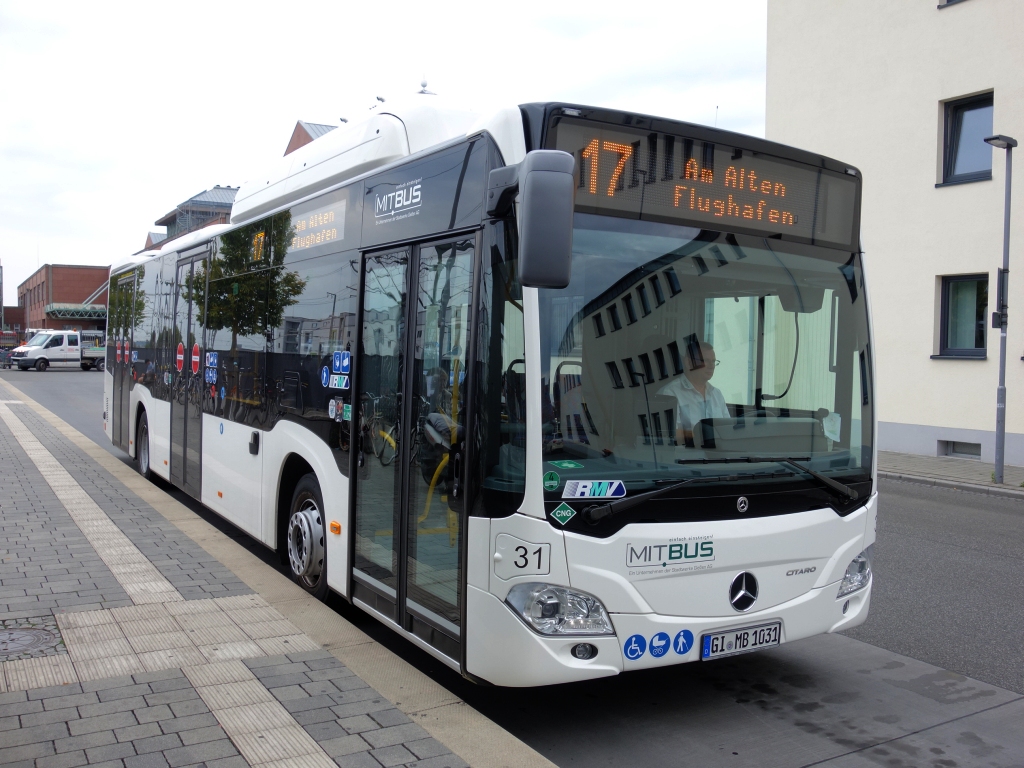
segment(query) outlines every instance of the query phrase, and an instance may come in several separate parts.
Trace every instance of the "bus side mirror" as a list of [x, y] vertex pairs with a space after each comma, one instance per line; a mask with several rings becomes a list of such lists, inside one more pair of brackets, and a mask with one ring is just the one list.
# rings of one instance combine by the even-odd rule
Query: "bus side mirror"
[[488, 186], [488, 214], [504, 216], [518, 192], [519, 199], [519, 275], [521, 284], [528, 287], [565, 288], [571, 277], [571, 263], [575, 182], [573, 177], [574, 159], [569, 153], [552, 150], [535, 150], [528, 153], [518, 167], [506, 167], [491, 171]]

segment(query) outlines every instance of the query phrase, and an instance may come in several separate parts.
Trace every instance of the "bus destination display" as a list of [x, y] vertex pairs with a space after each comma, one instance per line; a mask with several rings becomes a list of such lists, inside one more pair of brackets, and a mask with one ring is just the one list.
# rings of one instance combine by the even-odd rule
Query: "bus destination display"
[[685, 219], [715, 227], [738, 227], [770, 233], [786, 233], [809, 240], [846, 245], [852, 243], [856, 180], [846, 175], [729, 146], [666, 134], [625, 128], [563, 117], [553, 129], [549, 146], [575, 155], [576, 209], [581, 212], [639, 216], [659, 220]]
[[343, 199], [307, 212], [293, 219], [294, 233], [290, 248], [294, 252], [344, 238], [344, 230], [347, 199]]

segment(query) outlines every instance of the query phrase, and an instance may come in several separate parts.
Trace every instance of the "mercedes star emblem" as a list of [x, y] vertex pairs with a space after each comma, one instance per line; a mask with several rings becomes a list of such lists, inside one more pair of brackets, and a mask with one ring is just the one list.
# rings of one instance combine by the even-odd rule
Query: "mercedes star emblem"
[[749, 502], [747, 498], [742, 496], [738, 498], [736, 503], [737, 509], [740, 513], [746, 513], [749, 508]]
[[758, 584], [756, 578], [750, 572], [740, 572], [732, 582], [730, 588], [730, 601], [734, 609], [740, 612], [746, 612], [752, 607], [756, 600], [758, 595]]

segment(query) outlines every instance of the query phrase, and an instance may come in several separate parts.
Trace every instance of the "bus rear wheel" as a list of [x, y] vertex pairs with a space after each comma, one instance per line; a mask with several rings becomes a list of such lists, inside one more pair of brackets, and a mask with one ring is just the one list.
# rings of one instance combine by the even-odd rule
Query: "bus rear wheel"
[[299, 480], [292, 496], [286, 530], [286, 545], [288, 566], [292, 577], [303, 589], [318, 599], [323, 600], [327, 594], [327, 561], [325, 547], [325, 530], [322, 493], [315, 474], [309, 472]]
[[143, 412], [140, 417], [137, 430], [136, 439], [136, 448], [137, 468], [140, 475], [147, 480], [152, 480], [152, 474], [150, 456], [150, 446], [147, 414]]

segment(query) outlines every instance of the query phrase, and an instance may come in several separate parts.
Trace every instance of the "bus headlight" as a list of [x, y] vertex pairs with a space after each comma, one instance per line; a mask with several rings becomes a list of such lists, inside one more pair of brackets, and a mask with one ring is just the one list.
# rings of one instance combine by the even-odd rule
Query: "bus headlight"
[[505, 600], [527, 625], [539, 633], [546, 635], [580, 635], [615, 634], [604, 606], [598, 599], [588, 594], [560, 586], [538, 583], [523, 583], [513, 586]]
[[871, 545], [852, 560], [845, 573], [837, 595], [837, 600], [866, 587], [870, 581], [871, 575], [873, 552], [873, 545]]

